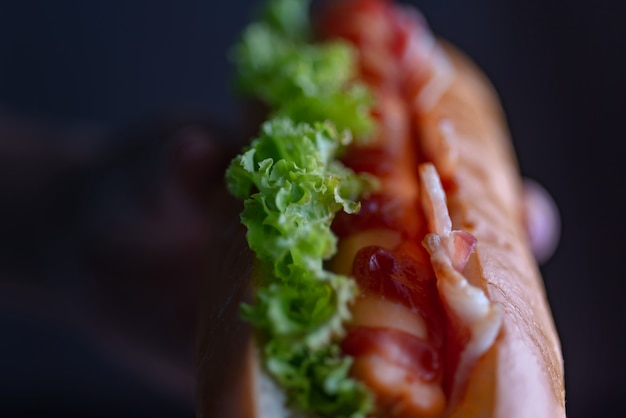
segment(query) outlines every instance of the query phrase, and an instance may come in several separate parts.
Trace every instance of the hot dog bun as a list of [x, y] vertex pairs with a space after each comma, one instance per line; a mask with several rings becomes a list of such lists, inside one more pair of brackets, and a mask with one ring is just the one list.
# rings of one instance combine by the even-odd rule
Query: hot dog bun
[[[447, 206], [453, 229], [470, 233], [477, 241], [475, 250], [462, 270], [465, 282], [483, 292], [498, 316], [495, 340], [470, 363], [470, 367], [455, 386], [442, 417], [565, 417], [563, 371], [560, 346], [536, 262], [532, 257], [523, 224], [521, 179], [505, 119], [495, 91], [479, 69], [464, 55], [444, 41], [436, 41], [433, 57], [435, 70], [422, 72], [420, 81], [428, 93], [414, 102], [411, 116], [427, 164], [420, 165], [420, 172], [439, 178], [446, 184]], [[229, 245], [214, 252], [216, 269], [208, 289], [207, 314], [200, 328], [198, 391], [198, 416], [258, 418], [304, 416], [286, 406], [286, 396], [263, 368], [260, 350], [249, 326], [239, 316], [239, 303], [251, 299], [252, 290], [250, 285], [254, 259], [243, 238], [243, 229], [234, 220], [223, 223], [230, 226], [220, 242]], [[433, 228], [423, 241], [436, 265], [438, 239]], [[447, 274], [444, 268], [435, 266], [436, 277]]]
[[[505, 311], [503, 326], [494, 346], [475, 368], [468, 384], [468, 391], [450, 416], [456, 417], [475, 416], [516, 417], [565, 416], [563, 368], [560, 345], [536, 262], [532, 256], [523, 226], [520, 176], [503, 114], [494, 89], [482, 73], [467, 57], [447, 43], [442, 43], [455, 69], [454, 80], [433, 109], [417, 117], [428, 149], [443, 151], [442, 141], [448, 141], [449, 151], [457, 157], [430, 155], [433, 162], [455, 160], [450, 166], [439, 170], [452, 178], [456, 185], [448, 194], [448, 205], [454, 228], [469, 232], [478, 239], [476, 251], [465, 273], [470, 282], [481, 285], [490, 300], [499, 303]], [[448, 123], [446, 137], [441, 132], [441, 123]]]

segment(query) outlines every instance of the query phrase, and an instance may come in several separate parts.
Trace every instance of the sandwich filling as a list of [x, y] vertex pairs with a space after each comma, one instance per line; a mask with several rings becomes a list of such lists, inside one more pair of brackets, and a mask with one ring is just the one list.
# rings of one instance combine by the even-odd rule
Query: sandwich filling
[[[261, 128], [260, 136], [232, 162], [226, 174], [229, 191], [245, 201], [241, 220], [248, 229], [247, 240], [256, 257], [254, 303], [242, 307], [242, 315], [255, 326], [265, 370], [285, 391], [290, 406], [311, 416], [355, 418], [369, 416], [418, 417], [443, 417], [462, 393], [474, 363], [493, 345], [502, 321], [500, 308], [487, 299], [483, 290], [471, 284], [463, 274], [477, 240], [467, 232], [453, 230], [446, 203], [445, 190], [436, 168], [425, 159], [419, 143], [420, 129], [416, 116], [435, 103], [447, 86], [452, 70], [417, 12], [382, 0], [348, 0], [331, 3], [314, 26], [308, 24], [308, 3], [300, 0], [274, 0], [269, 2], [261, 19], [248, 27], [234, 52], [242, 90], [264, 102], [271, 117]], [[442, 178], [447, 189], [455, 188], [452, 175]]]

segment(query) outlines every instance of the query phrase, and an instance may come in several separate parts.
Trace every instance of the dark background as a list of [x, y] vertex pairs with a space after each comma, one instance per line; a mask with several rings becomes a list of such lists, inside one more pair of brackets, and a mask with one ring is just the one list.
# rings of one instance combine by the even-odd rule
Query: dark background
[[[186, 382], [178, 391], [166, 373], [156, 379], [118, 359], [120, 351], [103, 348], [107, 328], [125, 328], [123, 334], [176, 363], [191, 377], [191, 332], [182, 332], [170, 317], [185, 304], [183, 291], [174, 302], [151, 295], [141, 284], [157, 276], [167, 293], [201, 278], [202, 264], [181, 274], [179, 268], [198, 262], [187, 251], [152, 267], [150, 251], [138, 244], [145, 258], [141, 263], [125, 259], [136, 247], [119, 252], [116, 237], [142, 236], [147, 243], [162, 238], [164, 255], [175, 251], [177, 216], [181, 216], [179, 200], [167, 198], [178, 185], [177, 146], [198, 134], [224, 155], [241, 130], [240, 109], [232, 94], [227, 53], [258, 1], [160, 0], [24, 1], [0, 1], [0, 308], [0, 416], [33, 416], [44, 411], [73, 416], [193, 416], [193, 391]], [[625, 175], [622, 149], [626, 87], [626, 2], [603, 0], [588, 2], [537, 0], [415, 1], [436, 33], [461, 47], [486, 71], [500, 94], [507, 113], [523, 174], [541, 182], [553, 195], [562, 213], [562, 239], [557, 253], [542, 269], [565, 355], [568, 417], [626, 416], [623, 398], [626, 306], [624, 201]], [[208, 208], [218, 205], [214, 194], [189, 208]], [[193, 255], [207, 243], [184, 236]], [[109, 310], [102, 316], [88, 314], [95, 300]], [[101, 317], [117, 317], [91, 332]], [[163, 312], [156, 319], [147, 314], [157, 304]], [[215, 186], [202, 171], [208, 190]], [[156, 221], [139, 228], [147, 216]], [[112, 295], [108, 302], [99, 301], [108, 292]], [[126, 294], [126, 305], [116, 298]]]

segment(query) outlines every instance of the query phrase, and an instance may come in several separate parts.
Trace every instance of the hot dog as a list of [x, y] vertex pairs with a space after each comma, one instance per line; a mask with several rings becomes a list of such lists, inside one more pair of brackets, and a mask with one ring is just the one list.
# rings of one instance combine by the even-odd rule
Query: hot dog
[[[226, 175], [230, 192], [245, 201], [242, 217], [250, 250], [237, 253], [217, 277], [230, 283], [229, 303], [215, 303], [201, 331], [205, 336], [200, 346], [199, 410], [200, 416], [439, 417], [564, 417], [563, 367], [558, 339], [537, 268], [523, 230], [520, 177], [497, 96], [478, 69], [456, 49], [433, 37], [417, 11], [382, 0], [347, 0], [326, 3], [311, 26], [306, 25], [308, 10], [302, 1], [270, 1], [263, 20], [249, 27], [235, 54], [243, 87], [268, 107], [270, 118], [249, 148], [233, 161]], [[245, 320], [240, 323], [235, 301], [248, 298], [241, 311]]]

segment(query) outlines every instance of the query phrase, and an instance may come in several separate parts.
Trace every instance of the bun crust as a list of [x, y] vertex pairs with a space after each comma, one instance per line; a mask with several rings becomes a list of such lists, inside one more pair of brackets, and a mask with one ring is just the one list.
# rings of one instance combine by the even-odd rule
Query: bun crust
[[[438, 155], [429, 156], [434, 163], [454, 161], [453, 168], [447, 171], [442, 167], [443, 177], [448, 174], [454, 185], [448, 192], [448, 205], [454, 228], [469, 232], [478, 239], [476, 251], [465, 272], [470, 282], [483, 288], [490, 300], [501, 305], [505, 312], [503, 325], [495, 345], [483, 357], [471, 376], [466, 395], [451, 415], [455, 417], [476, 416], [472, 411], [482, 411], [493, 417], [565, 417], [563, 367], [560, 345], [536, 262], [533, 258], [523, 224], [521, 180], [504, 117], [495, 92], [483, 73], [466, 57], [452, 46], [442, 43], [456, 71], [453, 81], [438, 103], [429, 111], [418, 116], [426, 149], [442, 149], [441, 141], [445, 141], [452, 156]], [[447, 136], [441, 133], [442, 123], [447, 124]], [[494, 395], [488, 396], [492, 387]]]
[[252, 275], [254, 255], [245, 242], [245, 231], [238, 218], [239, 206], [223, 190], [223, 197], [228, 209], [214, 215], [226, 226], [219, 236], [215, 236], [214, 243], [220, 247], [210, 249], [210, 270], [207, 275], [208, 279], [201, 299], [204, 303], [199, 321], [196, 355], [197, 366], [196, 413], [198, 417], [217, 418], [256, 417], [253, 395], [253, 378], [256, 373], [251, 362], [255, 357], [251, 355], [252, 333], [251, 326], [240, 318], [240, 304], [249, 299], [250, 281]]

